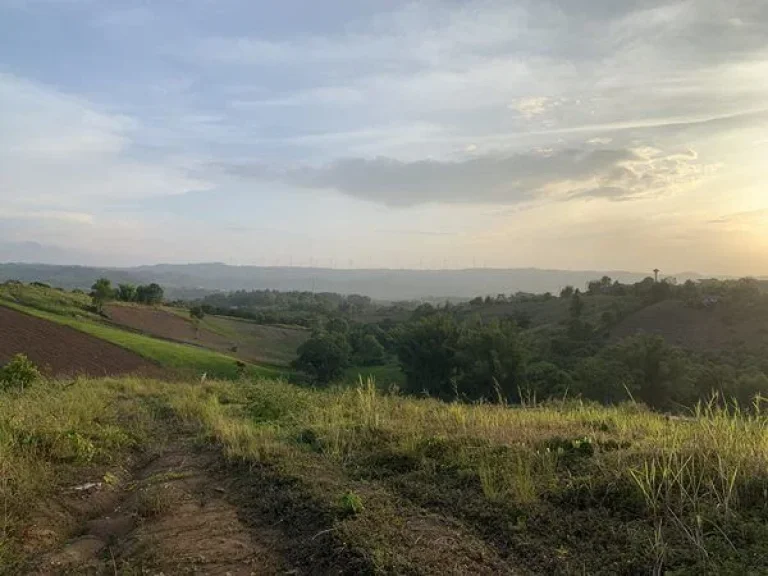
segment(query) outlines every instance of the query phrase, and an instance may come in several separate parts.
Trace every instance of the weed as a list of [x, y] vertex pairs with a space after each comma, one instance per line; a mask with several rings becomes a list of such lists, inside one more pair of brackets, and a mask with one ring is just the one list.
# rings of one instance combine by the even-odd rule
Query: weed
[[339, 498], [339, 503], [342, 513], [346, 516], [355, 516], [361, 513], [364, 509], [363, 502], [360, 496], [351, 491], [347, 491]]

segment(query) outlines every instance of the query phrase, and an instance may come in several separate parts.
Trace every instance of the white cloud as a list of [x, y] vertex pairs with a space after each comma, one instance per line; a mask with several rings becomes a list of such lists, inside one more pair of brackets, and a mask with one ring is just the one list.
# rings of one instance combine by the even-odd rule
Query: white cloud
[[58, 214], [80, 213], [103, 209], [112, 201], [177, 194], [210, 187], [207, 183], [190, 178], [183, 167], [163, 162], [161, 158], [145, 161], [137, 159], [132, 151], [132, 134], [140, 128], [135, 121], [127, 117], [100, 111], [85, 101], [9, 75], [0, 75], [0, 134], [0, 199], [5, 205], [26, 213], [32, 207], [45, 217]]
[[557, 106], [560, 105], [560, 101], [554, 101], [547, 97], [526, 97], [509, 104], [508, 108], [516, 111], [529, 120], [533, 118], [544, 114], [550, 111]]

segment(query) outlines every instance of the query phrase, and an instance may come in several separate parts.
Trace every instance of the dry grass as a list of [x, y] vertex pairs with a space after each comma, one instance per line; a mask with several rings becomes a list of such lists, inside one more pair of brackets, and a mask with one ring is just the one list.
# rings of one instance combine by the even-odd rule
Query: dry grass
[[[0, 567], [11, 566], [27, 510], [42, 496], [51, 492], [57, 467], [108, 461], [127, 449], [144, 443], [154, 420], [173, 417], [199, 432], [201, 442], [217, 445], [231, 461], [270, 466], [306, 486], [308, 497], [320, 499], [327, 510], [339, 509], [340, 494], [361, 495], [358, 513], [341, 516], [328, 528], [369, 550], [370, 558], [396, 558], [397, 527], [407, 525], [402, 512], [422, 506], [476, 527], [489, 549], [531, 554], [527, 561], [543, 570], [573, 570], [578, 562], [596, 571], [611, 571], [610, 554], [627, 555], [638, 570], [654, 571], [685, 565], [695, 571], [731, 568], [765, 570], [768, 562], [760, 559], [768, 529], [768, 419], [757, 406], [749, 411], [715, 402], [701, 406], [688, 418], [669, 418], [634, 406], [602, 407], [575, 402], [525, 408], [449, 403], [382, 394], [371, 380], [350, 388], [311, 390], [276, 380], [169, 383], [130, 378], [39, 384], [21, 393], [2, 393], [0, 416]], [[560, 537], [550, 527], [577, 517], [584, 542], [572, 542], [556, 555], [545, 554]], [[638, 548], [628, 551], [620, 539], [610, 549], [612, 534], [599, 522], [614, 516], [633, 533]], [[543, 525], [538, 533], [525, 519], [534, 514]], [[597, 551], [592, 538], [608, 538], [608, 548]], [[579, 512], [585, 505], [596, 517]]]

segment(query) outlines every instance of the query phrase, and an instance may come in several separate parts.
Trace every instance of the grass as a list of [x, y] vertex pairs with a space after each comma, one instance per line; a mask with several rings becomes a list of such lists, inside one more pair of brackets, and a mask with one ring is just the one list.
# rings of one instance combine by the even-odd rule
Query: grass
[[[203, 373], [213, 378], [234, 379], [240, 377], [240, 371], [234, 358], [202, 348], [163, 340], [137, 333], [119, 329], [82, 316], [64, 315], [3, 300], [0, 304], [30, 315], [70, 327], [130, 350], [162, 366], [181, 373], [198, 376]], [[283, 373], [280, 369], [245, 363], [244, 374], [250, 377], [267, 376], [278, 376]]]
[[[760, 571], [768, 569], [767, 538], [768, 440], [765, 417], [710, 403], [689, 418], [676, 420], [628, 406], [608, 408], [577, 404], [525, 409], [488, 405], [460, 405], [382, 395], [370, 382], [355, 389], [308, 391], [277, 382], [263, 381], [242, 390], [218, 383], [194, 391], [195, 396], [169, 399], [183, 418], [199, 427], [208, 441], [221, 445], [229, 458], [243, 462], [276, 464], [284, 475], [304, 484], [309, 497], [332, 509], [340, 494], [360, 494], [366, 510], [333, 524], [345, 542], [377, 542], [386, 549], [396, 546], [394, 535], [362, 523], [367, 514], [383, 516], [369, 521], [377, 525], [392, 513], [404, 522], [402, 508], [423, 509], [452, 518], [480, 534], [485, 547], [511, 561], [517, 558], [536, 572], [614, 573], [624, 571], [678, 570], [682, 573]], [[387, 564], [377, 567], [397, 573], [408, 566]], [[318, 469], [326, 479], [324, 485], [317, 482]]]
[[366, 380], [373, 379], [382, 390], [387, 390], [394, 386], [402, 389], [405, 383], [405, 376], [397, 363], [378, 366], [353, 366], [346, 369], [342, 378], [343, 383], [355, 385], [359, 380]]
[[239, 354], [263, 362], [275, 365], [287, 365], [296, 358], [298, 347], [309, 337], [310, 332], [305, 329], [293, 327], [262, 325], [249, 320], [207, 315], [201, 322], [201, 327], [216, 333], [235, 342], [239, 349]]
[[150, 412], [130, 398], [118, 398], [115, 387], [107, 385], [96, 385], [84, 379], [67, 383], [49, 382], [38, 383], [21, 393], [6, 391], [0, 395], [0, 573], [20, 573], [22, 564], [21, 543], [29, 536], [25, 531], [31, 514], [45, 499], [53, 496], [76, 477], [72, 470], [85, 467], [114, 465], [120, 462], [129, 451], [147, 441], [152, 419]]
[[[36, 384], [23, 393], [0, 393], [0, 510], [4, 510], [0, 548], [0, 571], [18, 561], [19, 540], [35, 502], [54, 493], [60, 469], [116, 461], [127, 451], [155, 443], [155, 421], [173, 414], [184, 430], [193, 431], [201, 445], [215, 446], [231, 465], [232, 493], [242, 496], [240, 505], [274, 524], [293, 542], [294, 564], [322, 571], [354, 573], [437, 573], [454, 572], [726, 574], [765, 573], [768, 569], [768, 422], [759, 402], [750, 411], [713, 401], [684, 418], [670, 418], [630, 405], [609, 408], [577, 403], [527, 407], [449, 403], [382, 393], [371, 380], [356, 385], [314, 391], [277, 380], [170, 383], [126, 378]], [[148, 492], [146, 512], [150, 518], [158, 505]]]
[[78, 318], [89, 318], [96, 321], [99, 317], [90, 310], [91, 301], [87, 295], [31, 285], [5, 283], [0, 285], [0, 300], [7, 303], [20, 305], [60, 316]]

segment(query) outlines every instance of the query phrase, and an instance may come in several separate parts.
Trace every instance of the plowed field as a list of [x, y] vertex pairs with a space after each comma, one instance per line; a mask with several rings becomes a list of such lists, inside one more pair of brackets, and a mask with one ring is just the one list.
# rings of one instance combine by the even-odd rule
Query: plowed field
[[134, 353], [117, 346], [71, 328], [57, 324], [0, 306], [0, 365], [18, 353], [24, 353], [45, 373], [52, 376], [85, 374], [93, 376], [98, 376], [137, 373], [149, 376], [158, 376], [168, 375], [160, 367]]

